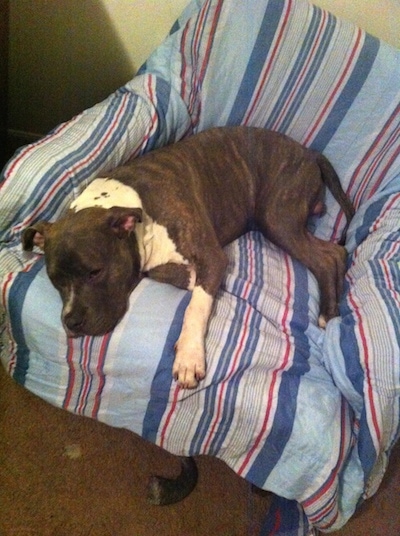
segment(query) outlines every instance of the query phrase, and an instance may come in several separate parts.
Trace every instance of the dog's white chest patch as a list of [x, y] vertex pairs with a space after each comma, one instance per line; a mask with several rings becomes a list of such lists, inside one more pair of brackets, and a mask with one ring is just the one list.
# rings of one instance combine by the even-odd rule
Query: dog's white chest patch
[[179, 264], [188, 264], [188, 261], [177, 251], [175, 243], [171, 239], [166, 228], [157, 223], [147, 216], [144, 220], [142, 224], [137, 226], [138, 228], [136, 235], [138, 239], [139, 249], [141, 254], [142, 268], [143, 271], [148, 271], [157, 266], [171, 262]]
[[115, 179], [101, 178], [97, 178], [91, 182], [85, 190], [71, 203], [70, 208], [76, 212], [86, 208], [96, 207], [101, 207], [107, 209], [114, 207], [133, 207], [142, 208], [142, 204], [140, 198], [135, 190]]

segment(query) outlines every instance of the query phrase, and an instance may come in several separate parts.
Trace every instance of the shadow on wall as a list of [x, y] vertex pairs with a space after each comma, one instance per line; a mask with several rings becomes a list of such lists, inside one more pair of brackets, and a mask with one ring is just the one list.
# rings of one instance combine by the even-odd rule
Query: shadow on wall
[[8, 103], [8, 136], [31, 141], [38, 134], [45, 134], [55, 126], [105, 98], [116, 89], [133, 77], [139, 65], [133, 65], [118, 36], [107, 12], [99, 0], [59, 0], [52, 2], [45, 0], [19, 0], [19, 2], [10, 2], [9, 86]]

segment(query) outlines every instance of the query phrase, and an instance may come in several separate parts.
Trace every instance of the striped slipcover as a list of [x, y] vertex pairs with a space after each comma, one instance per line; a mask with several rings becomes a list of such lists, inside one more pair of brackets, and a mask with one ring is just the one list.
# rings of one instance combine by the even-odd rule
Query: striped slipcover
[[[3, 171], [0, 196], [1, 284], [3, 315], [1, 359], [6, 370], [21, 384], [55, 406], [131, 430], [170, 451], [182, 455], [207, 454], [221, 458], [242, 477], [277, 496], [263, 527], [263, 534], [302, 535], [338, 529], [352, 516], [359, 502], [375, 493], [381, 481], [392, 447], [399, 435], [400, 355], [400, 269], [400, 175], [399, 138], [400, 52], [366, 33], [303, 0], [200, 0], [191, 2], [166, 39], [131, 81], [104, 101], [58, 127], [41, 141], [20, 150]], [[350, 255], [340, 318], [332, 319], [324, 332], [317, 325], [319, 295], [315, 280], [308, 271], [253, 230], [227, 247], [229, 266], [214, 309], [207, 337], [207, 376], [194, 391], [179, 390], [171, 378], [173, 352], [189, 293], [145, 279], [130, 297], [130, 309], [116, 329], [106, 336], [67, 339], [60, 324], [61, 299], [49, 282], [41, 255], [21, 252], [21, 230], [38, 219], [56, 219], [94, 177], [137, 155], [215, 125], [255, 125], [284, 132], [306, 145], [325, 153], [334, 165], [357, 210], [345, 242]], [[315, 235], [337, 241], [345, 223], [331, 195], [327, 195], [327, 214], [312, 223]]]

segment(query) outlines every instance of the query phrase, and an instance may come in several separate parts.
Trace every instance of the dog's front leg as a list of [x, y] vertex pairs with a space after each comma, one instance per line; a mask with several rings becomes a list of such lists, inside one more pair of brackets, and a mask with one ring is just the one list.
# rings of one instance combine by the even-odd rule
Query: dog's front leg
[[196, 242], [198, 249], [198, 255], [193, 255], [192, 260], [197, 259], [190, 266], [191, 279], [195, 278], [191, 299], [185, 311], [181, 333], [175, 346], [176, 353], [173, 368], [173, 376], [182, 388], [195, 388], [200, 380], [204, 378], [206, 370], [205, 338], [215, 296], [220, 286], [227, 264], [227, 258], [220, 246], [211, 226], [206, 235], [206, 244], [200, 240]]
[[199, 381], [204, 378], [206, 369], [205, 356], [205, 337], [209, 318], [211, 313], [213, 301], [213, 296], [204, 290], [202, 286], [196, 285], [193, 290], [191, 299], [185, 313], [181, 333], [175, 347], [176, 354], [173, 366], [173, 376], [182, 388], [192, 388], [196, 387]]

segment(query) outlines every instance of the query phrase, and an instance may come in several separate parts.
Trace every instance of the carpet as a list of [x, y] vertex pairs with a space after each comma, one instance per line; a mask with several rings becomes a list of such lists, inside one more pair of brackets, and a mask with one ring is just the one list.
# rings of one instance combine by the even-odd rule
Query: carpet
[[[198, 457], [199, 482], [192, 494], [177, 505], [160, 507], [149, 505], [146, 499], [146, 484], [151, 473], [174, 477], [179, 472], [179, 464], [175, 457], [125, 430], [112, 428], [99, 422], [73, 415], [53, 407], [16, 384], [0, 366], [0, 536], [258, 536], [262, 521], [269, 507], [270, 494], [255, 489], [235, 474], [221, 461], [208, 457]], [[393, 452], [389, 469], [382, 485], [375, 497], [365, 503], [351, 521], [335, 535], [341, 536], [398, 536], [400, 532], [400, 447]]]

